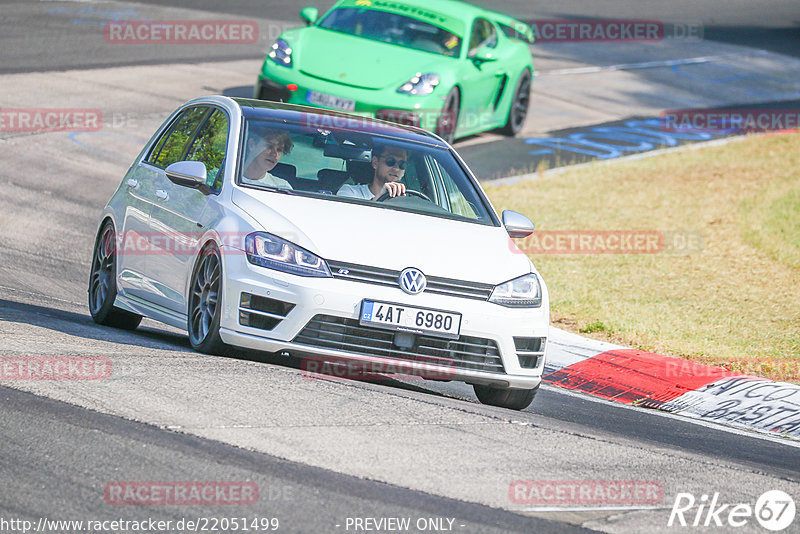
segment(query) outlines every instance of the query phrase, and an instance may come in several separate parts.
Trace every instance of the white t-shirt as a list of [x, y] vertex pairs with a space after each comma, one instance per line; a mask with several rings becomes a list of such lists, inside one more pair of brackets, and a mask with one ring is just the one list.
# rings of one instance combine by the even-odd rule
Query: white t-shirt
[[345, 184], [337, 191], [337, 196], [341, 196], [371, 200], [375, 197], [369, 188], [369, 184], [353, 185]]
[[242, 176], [242, 181], [246, 183], [256, 184], [280, 188], [293, 189], [290, 183], [284, 179], [279, 177], [275, 176], [268, 172], [259, 180], [253, 180]]

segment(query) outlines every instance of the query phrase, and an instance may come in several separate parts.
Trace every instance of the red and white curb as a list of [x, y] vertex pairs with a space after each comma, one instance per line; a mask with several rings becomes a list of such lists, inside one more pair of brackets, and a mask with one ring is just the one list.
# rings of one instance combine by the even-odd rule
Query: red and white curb
[[800, 440], [800, 386], [740, 374], [716, 367], [693, 363], [687, 360], [663, 356], [586, 338], [551, 326], [543, 381], [554, 386], [582, 392], [616, 402], [661, 410], [698, 419]]

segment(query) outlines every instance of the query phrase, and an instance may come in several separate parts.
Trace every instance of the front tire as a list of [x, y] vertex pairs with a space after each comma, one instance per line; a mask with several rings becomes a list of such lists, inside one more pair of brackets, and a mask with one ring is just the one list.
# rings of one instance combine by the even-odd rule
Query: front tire
[[518, 81], [512, 101], [510, 105], [506, 124], [502, 129], [502, 133], [509, 136], [516, 136], [523, 128], [527, 114], [530, 101], [531, 78], [531, 74], [530, 70], [526, 68], [522, 73]]
[[222, 265], [220, 253], [216, 245], [212, 244], [204, 248], [198, 258], [191, 280], [188, 307], [188, 323], [187, 327], [190, 343], [193, 349], [203, 353], [221, 355], [226, 347], [219, 334], [221, 310], [222, 278]]
[[446, 97], [442, 112], [437, 122], [435, 133], [445, 140], [448, 144], [452, 144], [455, 139], [455, 132], [460, 110], [460, 94], [458, 88], [453, 87]]
[[106, 221], [97, 237], [94, 250], [88, 292], [90, 313], [95, 323], [107, 326], [129, 330], [135, 330], [142, 320], [142, 316], [116, 307], [114, 303], [117, 295], [116, 280], [116, 235], [112, 221]]
[[483, 404], [501, 407], [516, 410], [522, 410], [528, 407], [534, 399], [538, 391], [538, 386], [533, 389], [522, 389], [498, 388], [487, 386], [474, 384], [473, 387], [478, 400]]

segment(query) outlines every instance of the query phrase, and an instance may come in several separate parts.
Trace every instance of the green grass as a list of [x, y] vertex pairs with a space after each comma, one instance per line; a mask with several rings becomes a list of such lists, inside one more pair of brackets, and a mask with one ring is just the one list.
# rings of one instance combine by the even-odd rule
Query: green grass
[[677, 152], [640, 160], [596, 165], [545, 175], [516, 185], [484, 187], [498, 209], [513, 209], [529, 216], [540, 230], [655, 230], [664, 232], [668, 242], [674, 237], [691, 236], [696, 246], [687, 251], [669, 247], [656, 254], [531, 255], [550, 289], [553, 323], [566, 329], [640, 349], [685, 358], [771, 378], [800, 382], [800, 134], [751, 137], [724, 145]]

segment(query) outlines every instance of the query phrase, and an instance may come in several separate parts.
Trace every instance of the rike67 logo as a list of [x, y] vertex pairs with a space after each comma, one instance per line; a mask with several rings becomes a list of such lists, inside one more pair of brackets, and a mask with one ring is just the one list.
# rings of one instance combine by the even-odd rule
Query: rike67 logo
[[690, 493], [677, 493], [667, 524], [668, 527], [678, 526], [689, 527], [722, 527], [727, 529], [746, 526], [754, 519], [765, 529], [775, 532], [781, 531], [792, 525], [796, 512], [795, 503], [791, 496], [780, 490], [770, 490], [761, 495], [757, 500], [754, 507], [747, 503], [732, 504], [720, 502], [719, 493], [715, 493], [711, 496], [704, 494], [698, 499]]

